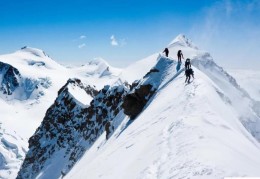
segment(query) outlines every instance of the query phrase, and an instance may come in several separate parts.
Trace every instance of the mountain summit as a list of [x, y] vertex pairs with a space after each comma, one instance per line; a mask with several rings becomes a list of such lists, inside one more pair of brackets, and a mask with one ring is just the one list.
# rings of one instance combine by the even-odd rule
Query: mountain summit
[[179, 34], [175, 39], [170, 42], [168, 46], [170, 47], [177, 46], [181, 46], [188, 47], [196, 49], [198, 49], [198, 47], [189, 39], [183, 34]]

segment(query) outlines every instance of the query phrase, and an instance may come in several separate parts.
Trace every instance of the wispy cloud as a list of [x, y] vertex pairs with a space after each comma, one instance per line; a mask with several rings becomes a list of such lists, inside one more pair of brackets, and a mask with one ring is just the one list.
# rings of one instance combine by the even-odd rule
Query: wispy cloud
[[[191, 33], [195, 42], [198, 42], [198, 46], [205, 50], [209, 50], [214, 57], [220, 61], [225, 65], [230, 66], [240, 66], [244, 67], [254, 63], [256, 65], [253, 60], [259, 59], [260, 54], [258, 52], [257, 47], [259, 46], [260, 36], [259, 27], [260, 29], [259, 20], [256, 15], [259, 15], [260, 6], [260, 2], [258, 0], [238, 1], [226, 0], [218, 1], [211, 6], [204, 10], [204, 14], [202, 18], [197, 19], [194, 23], [194, 25], [190, 33]], [[245, 59], [248, 59], [246, 64]], [[258, 61], [258, 67], [260, 64]]]
[[79, 50], [80, 49], [85, 47], [86, 45], [87, 44], [83, 43], [79, 45], [78, 46]]
[[111, 42], [110, 42], [112, 46], [118, 46], [122, 47], [126, 45], [127, 43], [125, 38], [121, 39], [117, 40], [119, 39], [116, 39], [115, 35], [112, 35], [110, 38]]
[[87, 37], [84, 35], [82, 35], [78, 38], [81, 39], [85, 39]]
[[118, 46], [118, 42], [113, 34], [110, 38], [111, 40], [111, 45], [114, 46]]

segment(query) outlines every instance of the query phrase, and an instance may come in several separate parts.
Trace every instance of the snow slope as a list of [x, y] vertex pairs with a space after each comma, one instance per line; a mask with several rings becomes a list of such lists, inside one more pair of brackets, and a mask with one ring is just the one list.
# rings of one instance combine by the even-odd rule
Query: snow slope
[[118, 137], [117, 134], [120, 130], [100, 149], [97, 143], [82, 159], [72, 170], [66, 178], [191, 178], [221, 178], [225, 176], [259, 176], [260, 154], [259, 145], [256, 141], [245, 129], [238, 119], [236, 112], [230, 110], [231, 106], [220, 98], [216, 90], [216, 86], [207, 77], [196, 70], [196, 73], [199, 78], [189, 85], [185, 86], [183, 76], [178, 77], [175, 81], [171, 83], [156, 95], [151, 103], [139, 117]]
[[[226, 176], [260, 176], [260, 134], [259, 114], [254, 109], [254, 100], [237, 84], [236, 80], [214, 62], [211, 56], [206, 52], [200, 50], [181, 34], [169, 46], [171, 59], [175, 57], [178, 49], [182, 50], [185, 58], [191, 58], [195, 75], [194, 81], [189, 84], [184, 84], [185, 77], [183, 73], [177, 76], [174, 67], [162, 66], [165, 75], [159, 81], [156, 77], [153, 82], [160, 85], [158, 90], [142, 112], [129, 126], [128, 117], [104, 145], [105, 135], [101, 136], [65, 178], [187, 178], [222, 178]], [[134, 64], [121, 74], [133, 82], [132, 74], [137, 76], [147, 74], [142, 70], [155, 65], [161, 61], [163, 57], [158, 59], [154, 56]]]

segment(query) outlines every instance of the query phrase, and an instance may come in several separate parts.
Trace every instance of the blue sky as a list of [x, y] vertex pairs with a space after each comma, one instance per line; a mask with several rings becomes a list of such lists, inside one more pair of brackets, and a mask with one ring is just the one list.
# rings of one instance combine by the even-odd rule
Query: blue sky
[[10, 53], [26, 45], [42, 49], [46, 51], [52, 58], [61, 63], [68, 64], [82, 64], [96, 57], [102, 57], [114, 66], [123, 67], [133, 62], [141, 59], [153, 53], [161, 50], [176, 36], [181, 33], [185, 34], [196, 44], [201, 48], [209, 51], [217, 62], [224, 67], [233, 68], [249, 68], [260, 69], [260, 53], [259, 49], [260, 43], [260, 2], [257, 0], [243, 0], [239, 1], [225, 0], [217, 0], [219, 1], [207, 0], [191, 1], [185, 0], [153, 0], [120, 0], [100, 1], [78, 0], [68, 1], [56, 0], [34, 1], [30, 0], [24, 1], [12, 0], [14, 1], [0, 1], [0, 54]]

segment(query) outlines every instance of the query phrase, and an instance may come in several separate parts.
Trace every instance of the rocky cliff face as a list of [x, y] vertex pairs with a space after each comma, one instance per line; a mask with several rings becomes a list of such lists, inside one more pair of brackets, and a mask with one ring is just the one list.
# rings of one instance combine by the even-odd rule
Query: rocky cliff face
[[140, 80], [133, 83], [130, 88], [131, 91], [127, 94], [125, 98], [122, 106], [126, 115], [130, 116], [131, 119], [133, 119], [142, 112], [143, 108], [147, 105], [148, 102], [158, 89], [161, 85], [162, 79], [166, 78], [167, 74], [167, 70], [169, 70], [170, 68], [173, 71], [176, 69], [172, 69], [174, 67], [176, 63], [173, 61], [167, 58], [160, 56], [159, 56], [157, 61], [158, 61], [156, 65]]
[[[122, 109], [120, 104], [128, 90], [123, 86], [112, 87], [106, 86], [102, 90], [97, 93], [94, 89], [89, 86], [84, 86], [77, 78], [69, 81], [61, 89], [58, 93], [58, 96], [53, 105], [48, 110], [40, 127], [36, 131], [29, 141], [29, 150], [17, 178], [34, 178], [39, 175], [39, 171], [47, 171], [45, 177], [48, 178], [47, 173], [51, 171], [52, 175], [51, 178], [57, 178], [66, 174], [75, 163], [105, 130], [107, 124], [110, 123], [113, 125], [113, 121]], [[83, 89], [94, 98], [91, 102], [89, 107], [85, 108], [78, 104], [74, 97], [70, 93], [68, 89], [71, 84], [78, 86], [77, 88]], [[59, 164], [55, 165], [57, 157], [59, 159]]]
[[0, 63], [0, 92], [1, 90], [3, 94], [12, 95], [12, 93], [17, 89], [15, 88], [19, 87], [19, 81], [21, 80], [21, 76], [18, 70], [14, 67], [8, 64], [1, 62]]
[[46, 89], [50, 87], [51, 83], [50, 79], [46, 78], [42, 78], [34, 79], [26, 77], [24, 77], [20, 74], [19, 70], [11, 65], [6, 63], [0, 62], [0, 95], [5, 98], [9, 99], [13, 98], [21, 100], [24, 100], [30, 98], [30, 97], [36, 99], [43, 95], [43, 89]]

